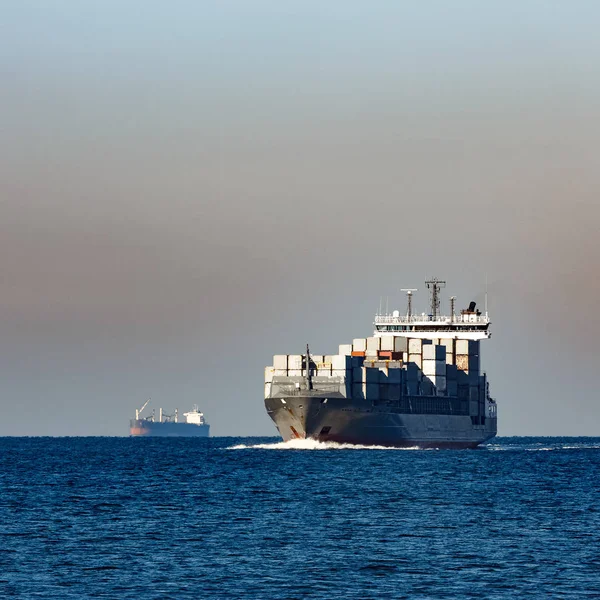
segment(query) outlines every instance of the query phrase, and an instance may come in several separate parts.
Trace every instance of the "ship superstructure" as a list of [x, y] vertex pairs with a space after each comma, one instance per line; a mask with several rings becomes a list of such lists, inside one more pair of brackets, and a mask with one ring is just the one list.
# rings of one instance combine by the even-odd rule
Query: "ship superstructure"
[[497, 434], [497, 408], [495, 400], [490, 397], [487, 375], [480, 368], [480, 342], [490, 337], [490, 321], [487, 309], [483, 315], [473, 301], [456, 315], [454, 296], [450, 300], [450, 315], [440, 315], [440, 292], [445, 282], [432, 278], [426, 284], [431, 296], [429, 313], [413, 314], [412, 305], [414, 289], [407, 289], [407, 313], [376, 314], [374, 323], [375, 329], [372, 337], [354, 339], [352, 344], [341, 344], [337, 355], [312, 355], [308, 348], [305, 355], [274, 355], [272, 365], [265, 369], [265, 404], [283, 439], [310, 438], [325, 441], [371, 445], [435, 447], [475, 447]]
[[198, 406], [195, 404], [191, 411], [185, 413], [180, 417], [178, 409], [175, 409], [174, 413], [170, 414], [165, 413], [162, 408], [158, 408], [158, 416], [153, 409], [151, 416], [141, 417], [142, 412], [146, 408], [150, 401], [149, 399], [140, 409], [136, 409], [135, 418], [130, 421], [130, 436], [140, 436], [147, 437], [151, 436], [170, 437], [208, 437], [210, 426], [206, 421], [203, 413], [199, 411]]

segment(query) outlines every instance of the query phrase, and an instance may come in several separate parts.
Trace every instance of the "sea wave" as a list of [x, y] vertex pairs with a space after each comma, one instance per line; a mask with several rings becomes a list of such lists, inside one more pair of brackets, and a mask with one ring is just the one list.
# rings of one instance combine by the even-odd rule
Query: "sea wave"
[[539, 452], [552, 451], [575, 450], [593, 450], [600, 449], [600, 445], [596, 444], [583, 443], [579, 444], [559, 444], [551, 446], [548, 445], [530, 444], [486, 444], [480, 448], [490, 451], [510, 451]]
[[268, 450], [420, 450], [419, 446], [400, 448], [377, 445], [361, 445], [344, 443], [328, 442], [324, 442], [312, 439], [295, 439], [285, 442], [262, 443], [256, 444], [239, 444], [226, 449], [231, 450], [261, 449]]

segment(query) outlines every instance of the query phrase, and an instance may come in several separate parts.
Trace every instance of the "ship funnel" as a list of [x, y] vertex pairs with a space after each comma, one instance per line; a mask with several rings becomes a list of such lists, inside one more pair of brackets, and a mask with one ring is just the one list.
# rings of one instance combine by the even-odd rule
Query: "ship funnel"
[[469, 305], [468, 311], [471, 312], [475, 312], [476, 303], [475, 301], [471, 301]]

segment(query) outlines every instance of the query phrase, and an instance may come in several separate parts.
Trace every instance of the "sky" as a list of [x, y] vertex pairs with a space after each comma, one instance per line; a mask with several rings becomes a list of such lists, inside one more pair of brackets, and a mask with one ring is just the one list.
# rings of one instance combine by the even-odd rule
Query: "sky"
[[205, 413], [213, 435], [277, 435], [263, 405], [263, 375], [274, 354], [300, 354], [307, 341], [315, 353], [334, 354], [339, 344], [369, 335], [382, 295], [391, 308], [405, 309], [401, 288], [416, 287], [415, 310], [427, 309], [426, 277], [446, 279], [442, 307], [455, 294], [461, 307], [473, 299], [482, 304], [487, 276], [493, 336], [483, 344], [482, 363], [499, 406], [499, 435], [598, 435], [600, 431], [599, 346], [600, 104], [600, 3], [589, 1], [331, 1], [294, 0], [184, 1], [4, 0], [0, 32], [0, 435], [128, 435], [128, 421], [149, 396], [154, 407], [188, 409], [196, 402]]

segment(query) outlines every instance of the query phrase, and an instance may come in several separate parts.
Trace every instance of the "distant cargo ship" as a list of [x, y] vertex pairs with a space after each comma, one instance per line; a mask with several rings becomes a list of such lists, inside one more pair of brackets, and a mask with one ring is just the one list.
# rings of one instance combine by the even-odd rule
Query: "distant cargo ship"
[[196, 404], [192, 410], [182, 414], [184, 420], [179, 419], [178, 409], [171, 415], [164, 413], [162, 408], [158, 408], [158, 419], [153, 409], [151, 416], [145, 417], [141, 417], [141, 413], [149, 403], [149, 399], [140, 409], [136, 409], [136, 413], [135, 418], [130, 420], [130, 436], [137, 437], [208, 437], [210, 426], [206, 421], [202, 412], [200, 412]]
[[354, 339], [352, 344], [340, 345], [338, 355], [312, 355], [307, 348], [306, 355], [275, 355], [273, 365], [265, 369], [265, 407], [284, 440], [310, 438], [322, 441], [370, 445], [465, 448], [472, 448], [494, 437], [497, 431], [497, 405], [490, 395], [487, 375], [480, 370], [480, 341], [490, 338], [488, 309], [482, 314], [473, 302], [459, 314], [455, 314], [455, 297], [450, 298], [450, 315], [440, 315], [440, 289], [446, 282], [431, 278], [426, 284], [432, 297], [429, 313], [412, 314], [412, 289], [407, 290], [408, 302], [406, 313], [376, 314], [373, 337]]

